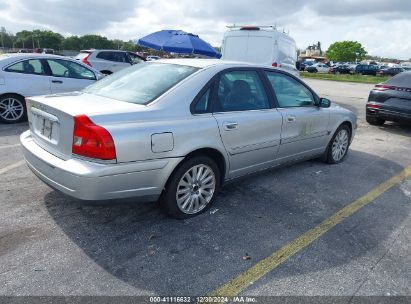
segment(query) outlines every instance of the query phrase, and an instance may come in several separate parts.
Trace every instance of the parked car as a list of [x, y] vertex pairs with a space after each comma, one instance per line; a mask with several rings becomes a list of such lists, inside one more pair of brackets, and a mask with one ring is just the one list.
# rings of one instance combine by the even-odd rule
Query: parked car
[[405, 71], [403, 68], [396, 68], [390, 67], [392, 68], [387, 68], [379, 70], [377, 73], [377, 75], [382, 76], [394, 76]]
[[411, 121], [411, 72], [407, 71], [399, 74], [384, 82], [376, 85], [371, 91], [366, 106], [366, 121], [373, 125], [382, 125], [386, 121]]
[[365, 75], [376, 75], [378, 70], [378, 66], [374, 65], [362, 64], [358, 64], [355, 68], [355, 73]]
[[310, 66], [306, 67], [306, 71], [312, 73], [329, 73], [330, 71], [330, 67], [328, 65], [321, 63], [317, 63]]
[[147, 62], [148, 61], [152, 61], [161, 59], [161, 57], [153, 55], [150, 55], [146, 57]]
[[74, 58], [84, 63], [106, 75], [109, 75], [132, 65], [140, 63], [146, 60], [146, 59], [132, 52], [117, 50], [100, 50], [93, 49], [89, 50], [81, 50], [79, 54]]
[[80, 90], [103, 77], [103, 75], [89, 67], [72, 59], [65, 57], [53, 55], [34, 54], [22, 54], [9, 54], [0, 56], [0, 122], [5, 123], [14, 123], [22, 121], [26, 119], [26, 110], [25, 97]]
[[224, 35], [222, 46], [222, 59], [247, 62], [273, 67], [278, 67], [299, 77], [299, 72], [296, 67], [297, 57], [297, 48], [295, 40], [289, 35], [271, 26], [230, 26]]
[[208, 59], [175, 59], [143, 63], [121, 71], [97, 82], [80, 93], [27, 98], [30, 129], [22, 134], [20, 139], [28, 166], [41, 180], [64, 193], [83, 200], [102, 200], [136, 196], [141, 200], [156, 200], [160, 198], [170, 214], [178, 218], [187, 218], [203, 212], [210, 206], [223, 182], [297, 159], [322, 157], [328, 163], [339, 163], [344, 159], [356, 129], [356, 117], [354, 113], [341, 107], [332, 105], [328, 99], [320, 98], [314, 91], [298, 78], [279, 69], [259, 67], [251, 64]]
[[340, 65], [330, 68], [330, 73], [339, 74], [351, 74], [352, 72], [352, 71], [348, 65]]
[[43, 48], [41, 53], [46, 54], [53, 54], [55, 53], [54, 49], [47, 48]]

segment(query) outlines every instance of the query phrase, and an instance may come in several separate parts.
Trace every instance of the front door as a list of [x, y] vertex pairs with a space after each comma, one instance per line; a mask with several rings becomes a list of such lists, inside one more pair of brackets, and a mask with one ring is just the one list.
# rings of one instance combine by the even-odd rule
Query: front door
[[268, 97], [259, 75], [256, 70], [239, 70], [237, 71], [228, 71], [221, 74], [218, 83], [218, 88], [215, 100], [213, 106], [214, 117], [218, 124], [221, 137], [226, 150], [229, 156], [230, 166], [228, 179], [262, 169], [273, 165], [279, 148], [282, 122], [282, 116], [277, 110], [272, 108]]

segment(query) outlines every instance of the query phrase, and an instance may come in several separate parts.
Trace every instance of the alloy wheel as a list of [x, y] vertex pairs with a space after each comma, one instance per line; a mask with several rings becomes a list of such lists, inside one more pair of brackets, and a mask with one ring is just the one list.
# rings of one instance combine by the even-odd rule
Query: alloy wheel
[[204, 209], [213, 197], [216, 187], [216, 178], [212, 169], [208, 165], [200, 164], [192, 167], [182, 176], [178, 184], [176, 194], [177, 207], [185, 214], [195, 214]]
[[24, 107], [21, 101], [15, 98], [11, 97], [3, 98], [0, 102], [0, 117], [5, 120], [8, 121], [16, 121], [20, 119], [23, 116], [24, 112]]
[[333, 159], [337, 162], [341, 160], [345, 155], [347, 151], [348, 147], [349, 135], [347, 130], [345, 129], [341, 129], [336, 135], [332, 145], [332, 155]]

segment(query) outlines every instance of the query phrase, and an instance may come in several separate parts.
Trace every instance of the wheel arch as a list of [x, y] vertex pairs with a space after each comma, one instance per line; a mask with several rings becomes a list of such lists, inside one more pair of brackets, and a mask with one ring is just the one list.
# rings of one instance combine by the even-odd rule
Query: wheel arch
[[220, 177], [220, 184], [223, 184], [227, 171], [229, 167], [228, 159], [224, 155], [219, 149], [208, 147], [204, 147], [202, 148], [198, 148], [187, 153], [184, 157], [174, 168], [172, 172], [167, 179], [166, 184], [165, 182], [164, 188], [166, 188], [170, 181], [173, 175], [180, 166], [187, 160], [193, 157], [198, 156], [206, 156], [210, 157], [214, 161], [215, 161], [220, 171], [221, 176]]
[[4, 93], [0, 94], [0, 98], [1, 98], [6, 95], [15, 95], [22, 98], [23, 99], [27, 98], [26, 97], [19, 93], [13, 92], [6, 92], [8, 93]]

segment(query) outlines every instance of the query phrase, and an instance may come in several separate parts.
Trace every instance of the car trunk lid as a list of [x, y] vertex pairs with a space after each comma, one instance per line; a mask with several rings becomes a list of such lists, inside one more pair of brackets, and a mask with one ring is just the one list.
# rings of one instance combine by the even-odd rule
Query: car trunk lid
[[128, 103], [86, 93], [78, 92], [70, 93], [27, 98], [27, 105], [29, 124], [32, 137], [38, 145], [52, 154], [62, 159], [70, 159], [72, 155], [73, 132], [74, 126], [74, 116], [79, 115], [87, 115], [92, 121], [94, 116], [100, 116], [119, 113], [127, 113], [146, 108], [145, 106]]

